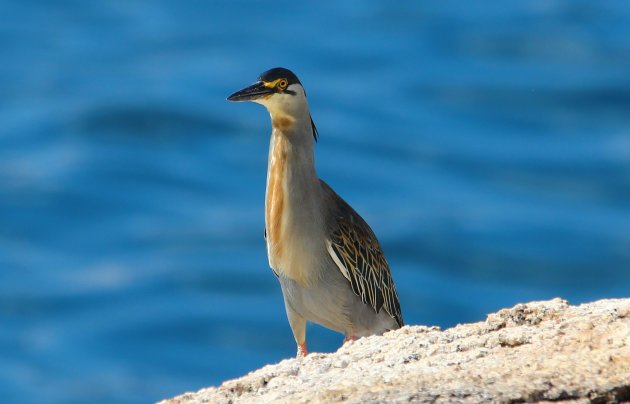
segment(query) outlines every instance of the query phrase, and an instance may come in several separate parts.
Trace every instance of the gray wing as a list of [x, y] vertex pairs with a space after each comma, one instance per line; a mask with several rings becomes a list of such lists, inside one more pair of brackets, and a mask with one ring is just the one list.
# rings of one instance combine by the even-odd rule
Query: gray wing
[[348, 280], [354, 293], [361, 298], [362, 302], [371, 306], [378, 313], [382, 307], [389, 315], [395, 319], [399, 326], [404, 325], [398, 297], [388, 264], [377, 239], [370, 227], [353, 208], [334, 192], [325, 182], [320, 180], [325, 195], [328, 200], [329, 206], [334, 206], [330, 220], [329, 229], [329, 238], [327, 245], [328, 252], [342, 273]]

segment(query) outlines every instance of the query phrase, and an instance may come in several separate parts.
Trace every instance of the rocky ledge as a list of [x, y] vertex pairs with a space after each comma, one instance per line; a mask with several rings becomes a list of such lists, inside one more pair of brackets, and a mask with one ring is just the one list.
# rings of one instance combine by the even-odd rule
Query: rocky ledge
[[328, 354], [311, 354], [302, 359], [290, 359], [264, 367], [238, 379], [227, 381], [220, 386], [181, 395], [162, 403], [200, 403], [325, 402], [347, 401], [352, 403], [375, 402], [507, 402], [511, 403], [545, 401], [586, 402], [604, 403], [630, 401], [630, 299], [602, 300], [574, 307], [559, 298], [548, 301], [526, 303], [489, 315], [485, 321], [457, 326], [443, 331], [435, 327], [407, 326], [379, 337], [364, 338], [341, 347], [337, 352]]

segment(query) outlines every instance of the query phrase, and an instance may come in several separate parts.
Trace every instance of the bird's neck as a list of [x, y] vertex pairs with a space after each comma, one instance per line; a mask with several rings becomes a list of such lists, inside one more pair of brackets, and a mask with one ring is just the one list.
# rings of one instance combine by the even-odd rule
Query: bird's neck
[[292, 263], [295, 255], [313, 247], [306, 244], [311, 242], [313, 233], [321, 231], [320, 212], [321, 186], [314, 166], [314, 144], [309, 114], [306, 119], [299, 119], [286, 115], [271, 113], [273, 129], [270, 142], [265, 209], [265, 218], [268, 253], [271, 266], [290, 278], [305, 284], [309, 283], [307, 268], [296, 268]]

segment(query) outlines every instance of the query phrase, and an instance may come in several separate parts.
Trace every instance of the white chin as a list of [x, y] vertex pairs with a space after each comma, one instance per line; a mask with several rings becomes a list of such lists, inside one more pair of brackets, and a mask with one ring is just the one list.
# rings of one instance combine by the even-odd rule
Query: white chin
[[269, 99], [262, 97], [264, 98], [260, 98], [252, 100], [252, 102], [254, 102], [260, 104], [264, 106], [267, 106], [269, 101]]

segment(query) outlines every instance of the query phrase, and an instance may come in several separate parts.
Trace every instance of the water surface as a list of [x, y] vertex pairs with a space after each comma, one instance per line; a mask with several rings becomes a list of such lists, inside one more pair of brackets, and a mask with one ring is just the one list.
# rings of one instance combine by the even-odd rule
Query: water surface
[[[288, 1], [259, 3], [239, 1], [127, 2], [44, 1], [26, 0], [0, 4], [0, 328], [0, 399], [5, 402], [148, 402], [207, 386], [294, 355], [295, 349], [276, 279], [268, 268], [263, 238], [263, 198], [270, 123], [262, 106], [226, 103], [225, 96], [253, 81], [260, 72], [277, 65], [293, 69], [305, 84], [320, 137], [316, 153], [318, 173], [362, 214], [380, 238], [396, 280], [406, 322], [444, 326], [483, 319], [487, 313], [525, 301], [561, 296], [575, 304], [600, 298], [628, 296], [630, 281], [630, 106], [630, 6], [623, 2], [549, 1], [462, 4], [458, 2], [392, 4], [374, 1], [303, 5]], [[313, 325], [308, 331], [311, 350], [333, 351], [343, 337]]]

